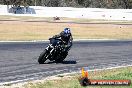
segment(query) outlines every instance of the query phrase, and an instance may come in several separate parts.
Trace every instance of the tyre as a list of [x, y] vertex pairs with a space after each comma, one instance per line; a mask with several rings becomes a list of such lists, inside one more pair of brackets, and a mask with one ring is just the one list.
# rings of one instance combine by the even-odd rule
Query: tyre
[[47, 55], [47, 51], [45, 49], [40, 55], [38, 59], [39, 64], [43, 64], [47, 59], [46, 57]]

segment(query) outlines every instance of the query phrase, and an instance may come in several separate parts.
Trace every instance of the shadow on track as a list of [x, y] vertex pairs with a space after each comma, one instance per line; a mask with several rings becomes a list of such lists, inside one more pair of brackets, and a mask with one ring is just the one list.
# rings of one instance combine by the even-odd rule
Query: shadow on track
[[52, 61], [43, 63], [46, 64], [54, 64], [52, 63], [61, 64], [59, 63], [64, 64], [76, 64], [78, 63], [74, 60], [67, 60], [69, 61], [58, 62]]

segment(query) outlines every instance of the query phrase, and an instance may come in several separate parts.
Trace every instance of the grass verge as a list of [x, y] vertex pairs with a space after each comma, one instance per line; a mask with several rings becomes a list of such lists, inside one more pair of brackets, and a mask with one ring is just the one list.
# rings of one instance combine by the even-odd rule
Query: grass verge
[[[34, 83], [35, 82], [29, 82], [28, 84], [24, 85], [24, 88], [85, 88], [81, 86], [80, 85], [78, 79], [81, 74], [73, 74], [75, 75], [63, 76], [62, 75], [60, 76], [59, 74], [58, 79], [54, 79], [56, 80], [52, 79], [47, 81], [43, 81]], [[96, 71], [89, 72], [89, 78], [92, 79], [130, 79], [132, 82], [132, 67], [125, 67], [121, 68], [117, 68], [108, 70], [97, 71], [95, 72]], [[87, 88], [132, 88], [132, 85], [128, 86], [90, 86]]]
[[[132, 22], [129, 23], [125, 22], [121, 22], [105, 23], [107, 21], [93, 20], [83, 19], [67, 18], [63, 18], [59, 21], [53, 21], [53, 18], [45, 18], [23, 17], [5, 16], [0, 16], [2, 19], [0, 22], [0, 40], [4, 41], [13, 40], [17, 41], [18, 40], [46, 40], [50, 37], [51, 37], [56, 34], [57, 34], [62, 31], [65, 27], [70, 27], [73, 35], [74, 40], [75, 39], [132, 39], [132, 24], [131, 26]], [[19, 18], [19, 21], [6, 21], [3, 19], [7, 19], [9, 20], [14, 19], [12, 20], [16, 19], [18, 20]], [[80, 23], [86, 22], [85, 24], [71, 23], [72, 22], [82, 22]], [[42, 21], [41, 20], [51, 21], [53, 22], [48, 22]], [[30, 20], [35, 21], [33, 22], [27, 21]], [[34, 20], [38, 20], [37, 22]], [[61, 23], [58, 23], [59, 22]]]

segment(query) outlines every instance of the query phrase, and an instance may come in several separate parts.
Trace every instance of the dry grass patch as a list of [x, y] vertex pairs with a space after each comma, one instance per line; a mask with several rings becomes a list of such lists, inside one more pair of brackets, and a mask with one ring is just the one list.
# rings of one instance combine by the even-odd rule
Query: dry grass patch
[[132, 39], [132, 25], [125, 25], [107, 24], [83, 24], [65, 23], [56, 23], [38, 22], [31, 22], [13, 21], [0, 21], [0, 40], [41, 40], [48, 39], [48, 38], [53, 36], [53, 35], [57, 34], [62, 31], [65, 27], [70, 27], [73, 34], [74, 39], [81, 39], [79, 38], [86, 39]]

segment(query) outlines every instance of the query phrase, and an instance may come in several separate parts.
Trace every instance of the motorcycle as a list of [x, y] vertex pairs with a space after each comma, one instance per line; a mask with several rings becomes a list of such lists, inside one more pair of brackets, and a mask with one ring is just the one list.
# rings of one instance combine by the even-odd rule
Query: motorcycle
[[51, 44], [48, 45], [45, 49], [40, 55], [38, 59], [39, 64], [43, 64], [45, 61], [49, 59], [50, 61], [54, 61], [58, 63], [59, 62], [63, 62], [63, 61], [66, 57], [68, 55], [68, 51], [65, 50], [64, 44], [62, 40], [60, 39], [55, 39], [58, 40], [57, 44], [54, 46]]

